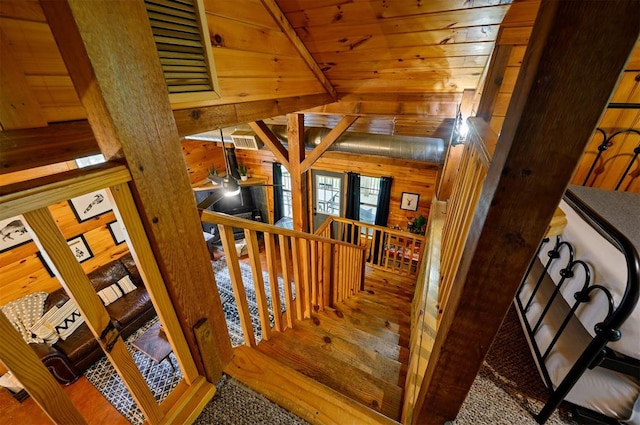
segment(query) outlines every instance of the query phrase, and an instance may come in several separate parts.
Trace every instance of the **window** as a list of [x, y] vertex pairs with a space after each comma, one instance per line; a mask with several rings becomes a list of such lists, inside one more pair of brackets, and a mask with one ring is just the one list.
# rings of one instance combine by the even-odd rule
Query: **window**
[[318, 213], [329, 215], [340, 216], [341, 208], [341, 194], [340, 192], [341, 182], [340, 178], [321, 175], [316, 175], [316, 209]]
[[374, 224], [377, 211], [377, 206], [380, 187], [380, 178], [376, 177], [361, 176], [360, 183], [360, 221], [370, 224]]
[[284, 167], [282, 167], [282, 181], [283, 203], [283, 217], [293, 218], [292, 209], [291, 179], [289, 171]]

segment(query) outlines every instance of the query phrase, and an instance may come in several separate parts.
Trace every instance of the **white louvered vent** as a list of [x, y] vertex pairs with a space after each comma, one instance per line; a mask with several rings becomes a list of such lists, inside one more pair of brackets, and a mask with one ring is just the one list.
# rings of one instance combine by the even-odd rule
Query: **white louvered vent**
[[217, 81], [214, 71], [213, 59], [207, 26], [204, 17], [204, 9], [201, 0], [145, 0], [146, 7], [159, 56], [172, 103], [218, 98]]
[[231, 135], [232, 140], [236, 148], [241, 149], [254, 150], [258, 150], [260, 147], [259, 141], [257, 137], [253, 132], [245, 131], [234, 131]]

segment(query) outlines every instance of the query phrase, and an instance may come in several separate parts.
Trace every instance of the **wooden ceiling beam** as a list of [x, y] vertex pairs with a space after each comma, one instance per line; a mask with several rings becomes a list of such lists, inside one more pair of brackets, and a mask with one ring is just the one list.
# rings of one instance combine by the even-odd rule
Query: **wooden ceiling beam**
[[263, 121], [249, 122], [250, 127], [251, 127], [274, 155], [279, 162], [289, 169], [289, 154], [278, 138]]
[[[481, 194], [448, 303], [441, 321], [418, 397], [412, 423], [439, 424], [455, 419], [512, 302], [528, 264], [532, 259], [588, 141], [606, 105], [640, 32], [640, 1], [622, 0], [614, 2], [567, 2], [560, 0], [542, 2], [515, 90]], [[599, 352], [587, 353], [593, 361]], [[543, 423], [547, 417], [537, 417], [538, 422]]]
[[296, 48], [298, 51], [301, 57], [312, 72], [328, 93], [330, 95], [335, 99], [337, 95], [335, 89], [326, 77], [309, 51], [287, 19], [287, 18], [274, 0], [261, 0], [261, 2], [267, 9], [285, 34]]
[[0, 174], [8, 173], [66, 161], [85, 156], [101, 153], [88, 120], [80, 121], [56, 124], [52, 124], [46, 127], [12, 130], [0, 132]]
[[341, 120], [323, 139], [320, 144], [317, 145], [302, 162], [300, 166], [302, 172], [307, 171], [327, 150], [331, 145], [343, 135], [346, 131], [358, 118], [358, 116], [344, 116]]
[[[88, 120], [77, 121], [53, 124], [46, 127], [12, 130], [0, 132], [0, 174], [4, 174], [50, 164], [73, 160], [80, 157], [101, 153]], [[172, 111], [180, 135], [184, 136], [236, 125], [284, 114], [334, 101], [328, 94], [322, 94], [248, 102], [239, 104], [221, 105]]]

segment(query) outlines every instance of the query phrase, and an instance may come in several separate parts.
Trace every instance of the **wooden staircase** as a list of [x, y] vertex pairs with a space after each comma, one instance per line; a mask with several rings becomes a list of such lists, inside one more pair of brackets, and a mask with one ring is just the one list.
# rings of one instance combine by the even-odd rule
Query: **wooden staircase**
[[273, 331], [270, 339], [261, 341], [256, 349], [285, 366], [303, 374], [359, 403], [396, 421], [400, 421], [403, 393], [409, 358], [409, 349], [411, 306], [415, 277], [404, 276], [367, 267], [363, 291], [344, 301], [311, 314], [311, 320], [296, 321], [294, 327], [283, 332]]

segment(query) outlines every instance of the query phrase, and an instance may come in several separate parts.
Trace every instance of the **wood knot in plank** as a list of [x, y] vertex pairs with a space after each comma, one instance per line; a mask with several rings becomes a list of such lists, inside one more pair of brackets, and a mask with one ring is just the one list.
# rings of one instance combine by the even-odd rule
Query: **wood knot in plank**
[[314, 325], [318, 326], [320, 325], [320, 321], [317, 317], [313, 317], [312, 320], [314, 324]]
[[330, 344], [332, 341], [330, 337], [329, 336], [325, 336], [323, 339], [324, 342], [328, 344]]
[[342, 318], [344, 317], [344, 315], [340, 310], [336, 310], [335, 313], [337, 317]]

